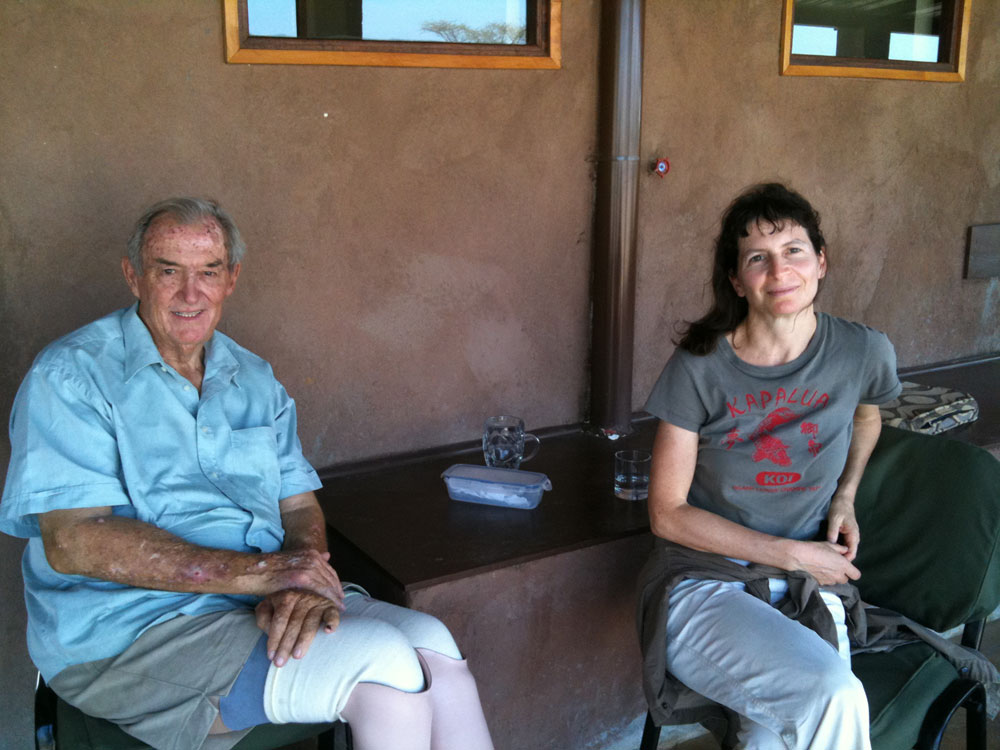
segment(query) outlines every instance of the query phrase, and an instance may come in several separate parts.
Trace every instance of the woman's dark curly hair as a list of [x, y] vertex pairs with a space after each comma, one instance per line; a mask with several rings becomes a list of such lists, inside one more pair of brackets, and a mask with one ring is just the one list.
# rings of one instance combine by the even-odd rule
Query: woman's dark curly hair
[[747, 300], [737, 294], [729, 278], [736, 275], [739, 251], [738, 240], [749, 236], [748, 226], [767, 224], [780, 231], [785, 221], [790, 221], [804, 228], [817, 253], [825, 253], [825, 240], [820, 229], [820, 216], [807, 200], [798, 193], [779, 183], [765, 183], [750, 188], [732, 202], [723, 215], [721, 230], [715, 242], [714, 262], [711, 281], [713, 300], [710, 310], [700, 319], [687, 323], [682, 332], [678, 346], [694, 354], [706, 355], [714, 351], [719, 336], [734, 330], [748, 316]]

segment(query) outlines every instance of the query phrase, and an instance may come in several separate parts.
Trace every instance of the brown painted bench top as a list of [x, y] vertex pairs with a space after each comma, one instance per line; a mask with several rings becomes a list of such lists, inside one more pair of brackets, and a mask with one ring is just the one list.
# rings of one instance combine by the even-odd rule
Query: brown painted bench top
[[[538, 455], [520, 468], [547, 474], [553, 486], [534, 510], [508, 509], [450, 500], [440, 473], [454, 463], [482, 464], [482, 453], [474, 447], [458, 454], [434, 455], [399, 465], [372, 466], [362, 473], [322, 474], [325, 486], [317, 493], [331, 530], [331, 548], [334, 566], [351, 565], [355, 552], [377, 564], [387, 586], [401, 592], [615, 539], [649, 532], [646, 503], [618, 500], [612, 492], [613, 454], [617, 449], [651, 448], [656, 420], [640, 421], [633, 435], [613, 441], [584, 433], [581, 429], [538, 432], [542, 442]], [[348, 569], [341, 576], [350, 577]]]

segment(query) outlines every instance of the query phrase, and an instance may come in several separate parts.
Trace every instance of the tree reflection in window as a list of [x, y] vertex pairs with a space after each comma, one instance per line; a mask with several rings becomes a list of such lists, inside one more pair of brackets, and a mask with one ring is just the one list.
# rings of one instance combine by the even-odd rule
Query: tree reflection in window
[[424, 22], [421, 27], [424, 31], [437, 35], [443, 41], [453, 43], [514, 44], [524, 44], [526, 37], [526, 28], [523, 23], [519, 25], [503, 22], [492, 22], [476, 28], [471, 27], [465, 24], [448, 21], [441, 20]]

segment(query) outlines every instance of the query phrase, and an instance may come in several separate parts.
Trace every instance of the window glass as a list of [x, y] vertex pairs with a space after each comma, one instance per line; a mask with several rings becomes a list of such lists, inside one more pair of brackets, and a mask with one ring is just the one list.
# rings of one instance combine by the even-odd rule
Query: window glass
[[[954, 3], [940, 0], [886, 0], [882, 2], [859, 2], [855, 0], [795, 0], [792, 52], [796, 54], [816, 54], [879, 60], [892, 59], [931, 62], [944, 62], [939, 56], [943, 46], [938, 43], [945, 26], [945, 13]], [[827, 51], [831, 36], [835, 47], [833, 53]], [[811, 51], [816, 43], [822, 44], [822, 52]], [[933, 49], [933, 59], [927, 59], [928, 52]], [[799, 43], [799, 35], [807, 37], [806, 41]], [[895, 37], [896, 41], [894, 57], [892, 42]]]
[[904, 60], [924, 62], [939, 62], [940, 38], [934, 35], [912, 34], [893, 32], [890, 36], [888, 58], [892, 60]]
[[251, 36], [290, 37], [296, 37], [297, 33], [295, 0], [247, 0], [248, 10], [249, 32]]
[[495, 44], [526, 44], [527, 0], [343, 0], [337, 3], [326, 0], [248, 0], [248, 20], [250, 36], [322, 39], [338, 39]]
[[970, 0], [784, 0], [782, 35], [781, 73], [785, 75], [838, 76], [943, 81], [960, 81], [964, 79]]
[[800, 24], [795, 24], [792, 45], [792, 54], [800, 54], [830, 56], [837, 56], [837, 29], [830, 27], [812, 26]]

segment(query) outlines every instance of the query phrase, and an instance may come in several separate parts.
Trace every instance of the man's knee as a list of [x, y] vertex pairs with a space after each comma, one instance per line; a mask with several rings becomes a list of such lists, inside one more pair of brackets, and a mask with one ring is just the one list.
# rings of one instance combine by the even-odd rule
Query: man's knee
[[291, 660], [282, 667], [269, 667], [264, 698], [265, 712], [269, 720], [275, 723], [331, 721], [338, 718], [353, 689], [360, 683], [377, 684], [402, 693], [418, 693], [425, 688], [424, 674], [416, 653], [403, 633], [388, 623], [364, 618], [348, 618], [331, 634], [319, 633], [304, 658]]
[[461, 659], [462, 655], [455, 641], [448, 628], [439, 620], [433, 616], [418, 612], [413, 612], [414, 617], [407, 622], [403, 629], [412, 647], [434, 652], [447, 656], [453, 659]]
[[461, 653], [446, 626], [438, 619], [428, 614], [390, 604], [367, 597], [355, 594], [348, 596], [346, 603], [346, 616], [341, 622], [356, 617], [382, 621], [388, 623], [402, 631], [413, 648], [419, 648], [437, 652], [456, 659], [462, 658]]
[[425, 687], [423, 671], [416, 653], [407, 635], [392, 625], [378, 620], [364, 618], [346, 621], [341, 624], [344, 636], [351, 636], [358, 632], [364, 638], [366, 649], [366, 662], [359, 676], [359, 681], [377, 683], [389, 686], [405, 692], [418, 692]]

